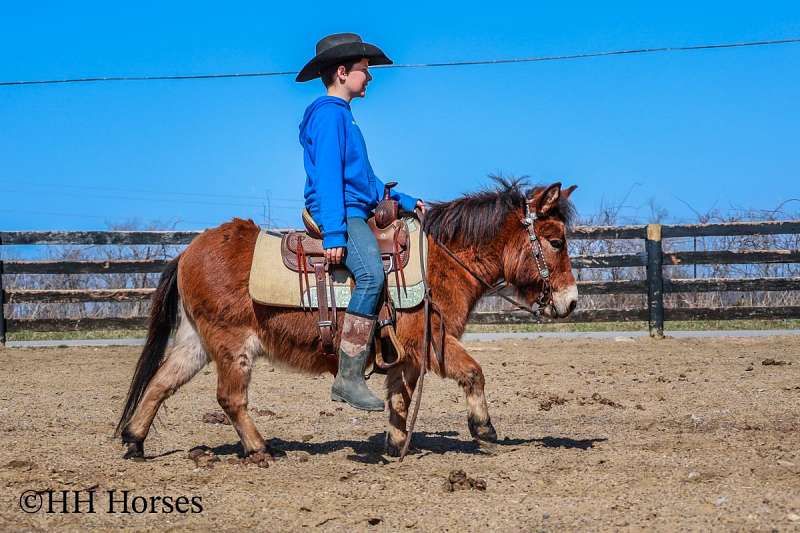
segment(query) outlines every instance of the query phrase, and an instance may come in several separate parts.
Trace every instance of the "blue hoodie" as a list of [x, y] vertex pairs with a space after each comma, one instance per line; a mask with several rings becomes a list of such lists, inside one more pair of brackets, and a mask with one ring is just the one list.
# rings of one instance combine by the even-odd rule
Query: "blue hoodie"
[[[353, 117], [349, 103], [339, 97], [323, 96], [315, 100], [306, 110], [300, 126], [299, 140], [304, 149], [304, 165], [307, 176], [304, 193], [306, 207], [322, 230], [324, 249], [346, 246], [346, 217], [368, 218], [382, 196], [384, 183], [376, 177], [370, 164], [364, 139]], [[391, 197], [398, 201], [402, 210], [413, 211], [417, 200], [411, 196], [392, 190]]]

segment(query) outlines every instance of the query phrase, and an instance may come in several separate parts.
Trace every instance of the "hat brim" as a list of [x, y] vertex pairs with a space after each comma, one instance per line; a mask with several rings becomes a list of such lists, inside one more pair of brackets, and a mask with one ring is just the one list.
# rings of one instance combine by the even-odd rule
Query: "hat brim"
[[386, 65], [393, 64], [392, 60], [388, 58], [382, 50], [376, 46], [368, 43], [345, 43], [333, 47], [312, 58], [303, 68], [296, 77], [296, 82], [305, 82], [320, 77], [320, 73], [321, 69], [335, 62], [343, 62], [349, 59], [368, 58], [370, 65]]

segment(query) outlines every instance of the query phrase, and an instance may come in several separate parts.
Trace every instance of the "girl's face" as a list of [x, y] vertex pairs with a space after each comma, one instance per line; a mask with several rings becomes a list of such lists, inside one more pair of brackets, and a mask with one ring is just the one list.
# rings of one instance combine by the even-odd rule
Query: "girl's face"
[[368, 58], [362, 58], [359, 62], [354, 64], [350, 72], [345, 75], [344, 85], [349, 92], [352, 98], [359, 97], [364, 97], [366, 93], [367, 84], [373, 79], [368, 70]]

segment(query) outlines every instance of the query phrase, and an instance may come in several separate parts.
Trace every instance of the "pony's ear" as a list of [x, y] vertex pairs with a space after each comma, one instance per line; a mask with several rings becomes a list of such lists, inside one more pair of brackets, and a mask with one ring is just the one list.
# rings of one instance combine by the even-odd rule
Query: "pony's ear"
[[578, 188], [578, 186], [577, 185], [573, 185], [569, 187], [568, 188], [561, 191], [562, 196], [566, 199], [568, 199], [574, 190]]
[[559, 199], [561, 194], [560, 190], [561, 186], [561, 182], [556, 182], [546, 188], [536, 201], [535, 205], [537, 213], [543, 215], [547, 213], [558, 206]]

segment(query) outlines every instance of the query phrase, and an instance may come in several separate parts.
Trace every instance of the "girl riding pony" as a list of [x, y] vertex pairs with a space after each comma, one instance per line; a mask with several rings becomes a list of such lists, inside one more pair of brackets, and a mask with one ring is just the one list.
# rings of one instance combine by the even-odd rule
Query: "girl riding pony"
[[[365, 382], [363, 372], [375, 332], [376, 312], [384, 282], [383, 264], [375, 237], [366, 222], [377, 204], [384, 189], [384, 184], [375, 174], [370, 164], [364, 139], [351, 111], [351, 100], [364, 96], [370, 79], [369, 66], [392, 64], [391, 60], [376, 46], [366, 43], [355, 33], [342, 33], [328, 36], [317, 42], [316, 56], [309, 61], [297, 76], [296, 82], [304, 82], [321, 77], [327, 94], [318, 98], [307, 107], [300, 128], [299, 140], [304, 150], [304, 165], [307, 177], [304, 192], [306, 208], [321, 230], [326, 259], [333, 264], [344, 263], [355, 279], [355, 287], [345, 313], [338, 356], [338, 371], [332, 387], [332, 400], [345, 402], [358, 409], [382, 412], [385, 403], [370, 391]], [[424, 210], [424, 201], [391, 189], [391, 196], [404, 211]]]

